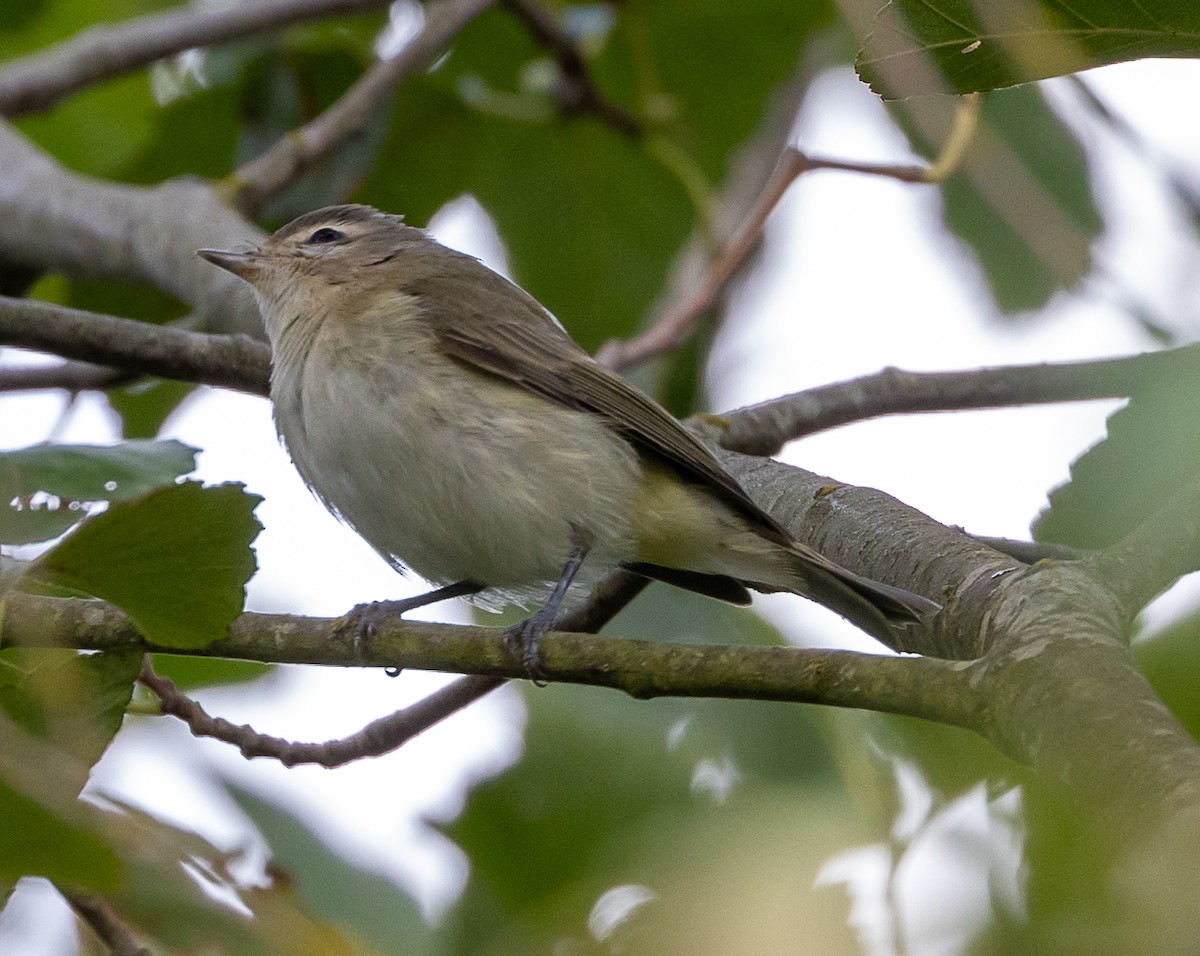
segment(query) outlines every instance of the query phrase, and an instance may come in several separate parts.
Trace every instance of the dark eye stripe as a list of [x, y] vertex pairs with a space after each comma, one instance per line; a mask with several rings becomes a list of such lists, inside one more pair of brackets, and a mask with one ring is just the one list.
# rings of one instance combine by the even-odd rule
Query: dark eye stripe
[[344, 233], [338, 230], [329, 227], [325, 227], [315, 231], [306, 242], [309, 244], [326, 244], [336, 242], [346, 238]]

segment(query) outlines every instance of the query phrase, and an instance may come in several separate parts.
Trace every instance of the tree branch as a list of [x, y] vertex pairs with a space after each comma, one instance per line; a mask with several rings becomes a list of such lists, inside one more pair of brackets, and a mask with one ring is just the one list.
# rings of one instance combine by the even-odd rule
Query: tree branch
[[[0, 392], [10, 392], [55, 389], [64, 389], [72, 393], [88, 390], [102, 390], [119, 386], [136, 379], [136, 374], [119, 369], [83, 362], [67, 361], [48, 366], [12, 367], [0, 367]], [[0, 301], [0, 313], [4, 304]], [[4, 320], [0, 317], [0, 327]]]
[[0, 222], [0, 263], [77, 277], [92, 277], [151, 284], [194, 308], [205, 331], [249, 334], [259, 339], [266, 337], [251, 292], [241, 280], [198, 259], [197, 248], [262, 242], [266, 234], [218, 200], [209, 184], [193, 179], [172, 180], [154, 187], [119, 185], [69, 172], [18, 133], [9, 123], [0, 120]]
[[[247, 759], [257, 756], [272, 757], [287, 766], [314, 763], [331, 768], [365, 757], [383, 755], [396, 749], [422, 732], [505, 683], [503, 678], [472, 676], [459, 679], [412, 705], [371, 723], [358, 732], [345, 738], [318, 743], [298, 743], [259, 733], [247, 725], [235, 725], [221, 718], [213, 718], [196, 702], [180, 692], [170, 680], [155, 674], [147, 655], [139, 679], [160, 698], [163, 711], [185, 721], [195, 736], [210, 737], [235, 745]], [[563, 618], [564, 628], [591, 633], [600, 629], [646, 586], [647, 581], [637, 575], [618, 573], [610, 576], [595, 589], [583, 607]], [[345, 624], [344, 617], [334, 625], [339, 631]]]
[[304, 126], [283, 137], [271, 148], [233, 173], [223, 184], [232, 202], [247, 215], [253, 214], [267, 200], [295, 181], [317, 162], [357, 135], [375, 118], [377, 110], [405, 80], [429, 67], [457, 34], [477, 16], [494, 4], [497, 0], [443, 0], [429, 9], [424, 30], [394, 57], [374, 65], [331, 107]]
[[219, 8], [188, 8], [172, 10], [110, 26], [94, 26], [54, 46], [10, 63], [0, 73], [0, 115], [14, 116], [51, 107], [70, 94], [98, 82], [133, 71], [152, 62], [193, 48], [226, 43], [289, 25], [386, 7], [388, 0], [259, 0], [252, 4], [240, 4]]
[[231, 387], [254, 394], [267, 395], [269, 385], [270, 357], [268, 346], [243, 336], [206, 334], [92, 313], [30, 299], [16, 299], [0, 296], [0, 343], [49, 352], [85, 362], [115, 365], [130, 371], [193, 382]]
[[1043, 563], [1008, 577], [989, 609], [990, 648], [971, 678], [984, 710], [984, 735], [1013, 758], [1030, 765], [1071, 800], [1098, 810], [1103, 828], [1123, 835], [1171, 824], [1183, 824], [1194, 837], [1200, 816], [1200, 748], [1156, 695], [1138, 667], [1128, 646], [1128, 611], [1117, 595], [1091, 576], [1085, 562]]
[[784, 149], [763, 189], [732, 235], [711, 260], [696, 292], [678, 307], [667, 312], [648, 330], [629, 340], [613, 340], [605, 344], [596, 357], [614, 369], [626, 369], [676, 347], [689, 336], [696, 322], [716, 301], [729, 282], [740, 270], [758, 243], [768, 217], [793, 183], [803, 174], [819, 170], [838, 170], [894, 179], [906, 183], [929, 184], [943, 181], [956, 167], [973, 134], [978, 113], [979, 97], [974, 95], [962, 98], [955, 124], [941, 154], [932, 166], [920, 167], [867, 163], [809, 156], [791, 145]]
[[110, 903], [98, 895], [67, 890], [62, 887], [57, 887], [79, 918], [90, 927], [112, 956], [152, 956], [151, 951], [138, 943], [132, 931]]
[[[611, 687], [636, 697], [695, 696], [810, 702], [916, 716], [969, 728], [976, 724], [976, 703], [964, 665], [946, 661], [779, 647], [675, 645], [556, 631], [542, 641], [542, 669], [547, 680]], [[1, 646], [66, 647], [95, 650], [135, 647], [145, 651], [247, 660], [346, 666], [382, 666], [468, 673], [489, 677], [525, 678], [523, 664], [505, 645], [502, 628], [386, 621], [368, 644], [359, 646], [339, 629], [339, 620], [245, 613], [232, 624], [229, 637], [206, 648], [189, 651], [147, 644], [123, 612], [101, 601], [51, 598], [11, 592], [6, 598], [0, 634]]]
[[620, 134], [634, 140], [642, 138], [644, 131], [641, 121], [630, 112], [612, 102], [600, 92], [583, 56], [574, 42], [561, 28], [553, 16], [532, 0], [503, 0], [502, 5], [511, 12], [536, 42], [544, 47], [553, 55], [559, 70], [561, 81], [558, 98], [564, 109], [572, 113], [591, 114]]
[[907, 372], [893, 367], [862, 377], [802, 391], [732, 412], [720, 417], [728, 426], [720, 438], [722, 446], [748, 454], [769, 455], [777, 452], [788, 441], [837, 426], [886, 415], [922, 412], [1010, 407], [1031, 404], [1127, 397], [1158, 376], [1195, 376], [1200, 373], [1200, 346], [1190, 345], [1176, 349], [1105, 360], [1019, 366], [1004, 366], [952, 372]]
[[365, 757], [380, 756], [396, 749], [422, 732], [504, 684], [501, 678], [472, 676], [458, 679], [410, 706], [370, 723], [356, 733], [344, 738], [318, 743], [294, 742], [260, 733], [247, 725], [236, 725], [227, 720], [209, 715], [200, 704], [180, 692], [172, 681], [155, 673], [147, 656], [139, 680], [159, 697], [163, 713], [183, 720], [195, 736], [213, 738], [236, 746], [245, 758], [272, 757], [288, 767], [304, 764], [317, 764], [331, 769]]

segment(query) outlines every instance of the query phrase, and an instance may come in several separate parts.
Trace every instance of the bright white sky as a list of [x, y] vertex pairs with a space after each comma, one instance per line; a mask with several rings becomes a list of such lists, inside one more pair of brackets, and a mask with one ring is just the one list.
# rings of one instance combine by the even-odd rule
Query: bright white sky
[[[797, 184], [769, 223], [766, 261], [739, 301], [709, 368], [713, 409], [724, 409], [881, 368], [942, 369], [1123, 354], [1152, 346], [1098, 294], [1068, 301], [1014, 327], [986, 314], [980, 282], [936, 228], [936, 194], [895, 182], [820, 172]], [[497, 771], [519, 756], [524, 713], [519, 694], [504, 689], [392, 755], [330, 772], [312, 768], [284, 769], [267, 760], [245, 761], [223, 745], [195, 741], [169, 721], [132, 720], [97, 769], [94, 785], [181, 824], [197, 826], [220, 844], [261, 850], [232, 806], [219, 805], [202, 780], [207, 767], [300, 811], [346, 856], [396, 878], [434, 914], [448, 905], [466, 877], [466, 860], [419, 821], [454, 817], [471, 780]], [[793, 444], [785, 458], [843, 480], [880, 487], [940, 520], [983, 533], [1023, 537], [1050, 488], [1066, 479], [1069, 461], [1100, 436], [1112, 402], [1079, 406], [889, 419], [857, 425]], [[257, 514], [266, 527], [256, 544], [261, 569], [248, 589], [250, 609], [338, 615], [357, 602], [401, 596], [421, 588], [402, 579], [309, 496], [276, 442], [265, 400], [207, 389], [170, 420], [166, 434], [204, 449], [197, 475], [210, 482], [237, 480], [267, 497]], [[1097, 188], [1112, 226], [1100, 252], [1109, 271], [1171, 318], [1196, 321], [1198, 258], [1194, 236], [1168, 213], [1160, 184], [1107, 135], [1090, 127], [1086, 138], [1098, 148]], [[202, 703], [223, 716], [290, 739], [318, 740], [343, 735], [429, 691], [445, 678], [412, 673], [391, 681], [378, 672], [289, 667], [267, 686], [202, 694]], [[1124, 65], [1091, 73], [1096, 89], [1183, 170], [1200, 154], [1200, 125], [1182, 120], [1193, 115], [1200, 63], [1159, 61]], [[909, 154], [873, 96], [846, 70], [824, 77], [797, 125], [798, 143], [813, 152], [864, 160], [903, 161]], [[788, 595], [757, 603], [794, 640], [871, 647], [833, 615]], [[66, 919], [48, 919], [31, 889], [0, 919], [0, 938], [30, 956], [60, 954]], [[50, 435], [64, 406], [60, 395], [3, 398], [0, 447], [23, 447]], [[480, 231], [470, 203], [461, 203], [433, 223], [440, 238], [502, 267], [495, 237]], [[100, 402], [85, 399], [54, 436], [57, 440], [105, 442], [116, 434]], [[952, 952], [958, 937], [925, 908], [914, 905], [909, 930], [930, 952]], [[969, 915], [986, 905], [986, 887], [979, 886], [954, 910]], [[874, 869], [859, 859], [848, 878], [865, 885]], [[445, 621], [457, 611], [439, 605], [429, 613]], [[985, 825], [981, 811], [963, 826]]]

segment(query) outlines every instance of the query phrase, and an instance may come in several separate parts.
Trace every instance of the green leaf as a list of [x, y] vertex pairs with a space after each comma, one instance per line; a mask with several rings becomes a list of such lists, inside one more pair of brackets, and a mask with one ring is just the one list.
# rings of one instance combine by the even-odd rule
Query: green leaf
[[197, 388], [194, 384], [166, 379], [145, 378], [126, 386], [109, 390], [106, 394], [111, 406], [121, 418], [123, 435], [127, 440], [148, 439], [156, 436], [166, 420]]
[[1132, 396], [1128, 403], [1108, 417], [1106, 438], [1087, 451], [1072, 464], [1070, 481], [1049, 493], [1049, 506], [1034, 522], [1033, 535], [1037, 539], [1088, 549], [1114, 544], [1164, 503], [1175, 490], [1194, 478], [1200, 465], [1200, 392], [1189, 377], [1167, 375]]
[[[124, 806], [120, 812], [103, 816], [104, 832], [120, 850], [125, 866], [125, 880], [107, 898], [116, 911], [139, 933], [158, 943], [154, 952], [218, 953], [234, 956], [364, 956], [326, 926], [314, 922], [297, 907], [286, 881], [278, 881], [274, 886], [246, 888], [229, 871], [237, 855], [220, 850], [201, 836]], [[248, 915], [219, 898], [235, 898], [250, 911]]]
[[158, 653], [153, 655], [153, 662], [156, 673], [171, 679], [182, 690], [186, 691], [200, 687], [245, 683], [253, 681], [275, 672], [275, 666], [263, 663]]
[[1102, 65], [1149, 57], [1194, 57], [1200, 55], [1200, 6], [1186, 0], [1078, 0], [1069, 4], [1058, 0], [1032, 0], [1020, 3], [997, 3], [986, 0], [892, 0], [880, 9], [856, 62], [861, 77], [886, 99], [932, 93], [984, 91], [1072, 73]]
[[[275, 51], [249, 66], [242, 103], [243, 121], [237, 151], [238, 162], [245, 162], [267, 150], [337, 101], [370, 65], [370, 53], [320, 43], [316, 49], [293, 49]], [[375, 108], [376, 116], [364, 125], [363, 133], [334, 153], [317, 161], [305, 174], [266, 204], [261, 218], [281, 223], [309, 210], [342, 201], [371, 170], [387, 129], [388, 103]]]
[[37, 559], [30, 573], [42, 580], [77, 589], [112, 602], [126, 611], [149, 641], [166, 647], [198, 648], [223, 638], [244, 605], [244, 586], [256, 567], [250, 545], [262, 527], [252, 514], [262, 497], [245, 493], [243, 484], [228, 484], [206, 488], [192, 481], [157, 490], [134, 501], [115, 503], [106, 512], [89, 519], [64, 540]]
[[[123, 501], [136, 497], [195, 469], [195, 449], [176, 441], [130, 441], [115, 446], [46, 444], [0, 454], [0, 542], [20, 544], [56, 537], [87, 515], [87, 506], [100, 501]], [[30, 499], [34, 496], [48, 496], [48, 500], [30, 508]]]
[[1200, 740], [1200, 696], [1195, 692], [1200, 683], [1200, 614], [1191, 614], [1176, 622], [1164, 632], [1148, 640], [1139, 641], [1133, 645], [1138, 664], [1160, 698], [1194, 738]]
[[[450, 931], [455, 938], [487, 940], [499, 952], [540, 952], [567, 927], [584, 927], [589, 909], [604, 891], [621, 882], [661, 884], [662, 871], [687, 871], [697, 850], [681, 834], [712, 838], [744, 823], [753, 827], [763, 796], [781, 788], [791, 806], [804, 793], [837, 794], [833, 766], [812, 709], [755, 702], [708, 700], [653, 700], [631, 707], [622, 696], [591, 687], [553, 687], [527, 695], [529, 715], [524, 759], [505, 774], [476, 788], [462, 817], [444, 829], [472, 861], [471, 879]], [[610, 625], [613, 633], [647, 639], [731, 643], [779, 641], [776, 633], [752, 612], [662, 585], [653, 585]], [[663, 834], [681, 835], [678, 843]]]
[[79, 789], [86, 783], [86, 770], [97, 762], [120, 727], [140, 669], [141, 653], [133, 649], [84, 655], [70, 650], [10, 649], [0, 651], [3, 676], [0, 680], [0, 708], [18, 724], [73, 758], [83, 774], [76, 782]]
[[107, 842], [86, 828], [63, 820], [60, 816], [0, 781], [0, 818], [4, 823], [0, 828], [0, 880], [9, 881], [28, 875], [42, 876], [62, 884], [83, 886], [101, 892], [115, 888], [119, 883], [122, 872], [121, 862]]
[[[218, 179], [228, 174], [233, 167], [240, 117], [238, 111], [238, 89], [225, 83], [180, 96], [161, 108], [154, 131], [141, 150], [124, 165], [120, 172], [122, 181], [152, 185], [183, 174]], [[210, 71], [210, 65], [206, 63], [206, 77]]]
[[303, 908], [320, 920], [363, 940], [380, 953], [404, 955], [428, 951], [432, 940], [432, 929], [426, 924], [413, 900], [398, 890], [391, 880], [353, 865], [313, 834], [304, 821], [277, 804], [226, 781], [226, 790], [265, 838], [272, 853], [271, 870], [285, 877]]
[[[562, 118], [542, 79], [554, 70], [543, 49], [532, 43], [512, 18], [500, 11], [485, 14], [463, 32], [443, 66], [403, 87], [380, 158], [358, 197], [423, 224], [436, 210], [464, 193], [472, 194], [494, 218], [508, 250], [515, 278], [556, 313], [585, 348], [594, 349], [611, 337], [631, 335], [659, 296], [672, 260], [699, 221], [687, 187], [709, 191], [727, 175], [734, 150], [759, 126], [772, 93], [791, 75], [810, 36], [832, 18], [827, 4], [769, 0], [733, 5], [712, 0], [614, 4], [612, 30], [586, 36], [592, 73], [607, 98], [635, 114], [644, 113], [655, 144], [629, 139], [589, 117]], [[677, 157], [676, 166], [663, 165], [663, 153]], [[564, 18], [582, 11], [566, 8]]]
[[[1091, 247], [1101, 231], [1102, 221], [1091, 191], [1085, 156], [1074, 136], [1049, 107], [1038, 89], [1029, 87], [998, 92], [984, 100], [977, 130], [955, 174], [941, 186], [945, 225], [967, 245], [983, 269], [999, 309], [1010, 313], [1041, 308], [1057, 291], [1074, 286], [1091, 270]], [[958, 103], [947, 98], [927, 98], [892, 104], [890, 110], [921, 155], [933, 157], [948, 135]]]
[[158, 113], [146, 75], [136, 72], [87, 89], [67, 98], [49, 112], [18, 118], [14, 126], [69, 169], [103, 178], [112, 175], [136, 156], [152, 138]]

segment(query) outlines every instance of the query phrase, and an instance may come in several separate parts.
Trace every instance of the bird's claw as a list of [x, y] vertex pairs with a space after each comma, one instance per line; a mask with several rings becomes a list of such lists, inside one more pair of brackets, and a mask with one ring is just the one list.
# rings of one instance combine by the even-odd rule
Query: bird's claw
[[541, 668], [540, 659], [540, 641], [543, 635], [553, 628], [556, 615], [552, 613], [546, 614], [547, 608], [543, 608], [526, 619], [505, 629], [504, 636], [504, 644], [514, 655], [519, 657], [526, 675], [535, 686], [545, 686], [545, 675]]

